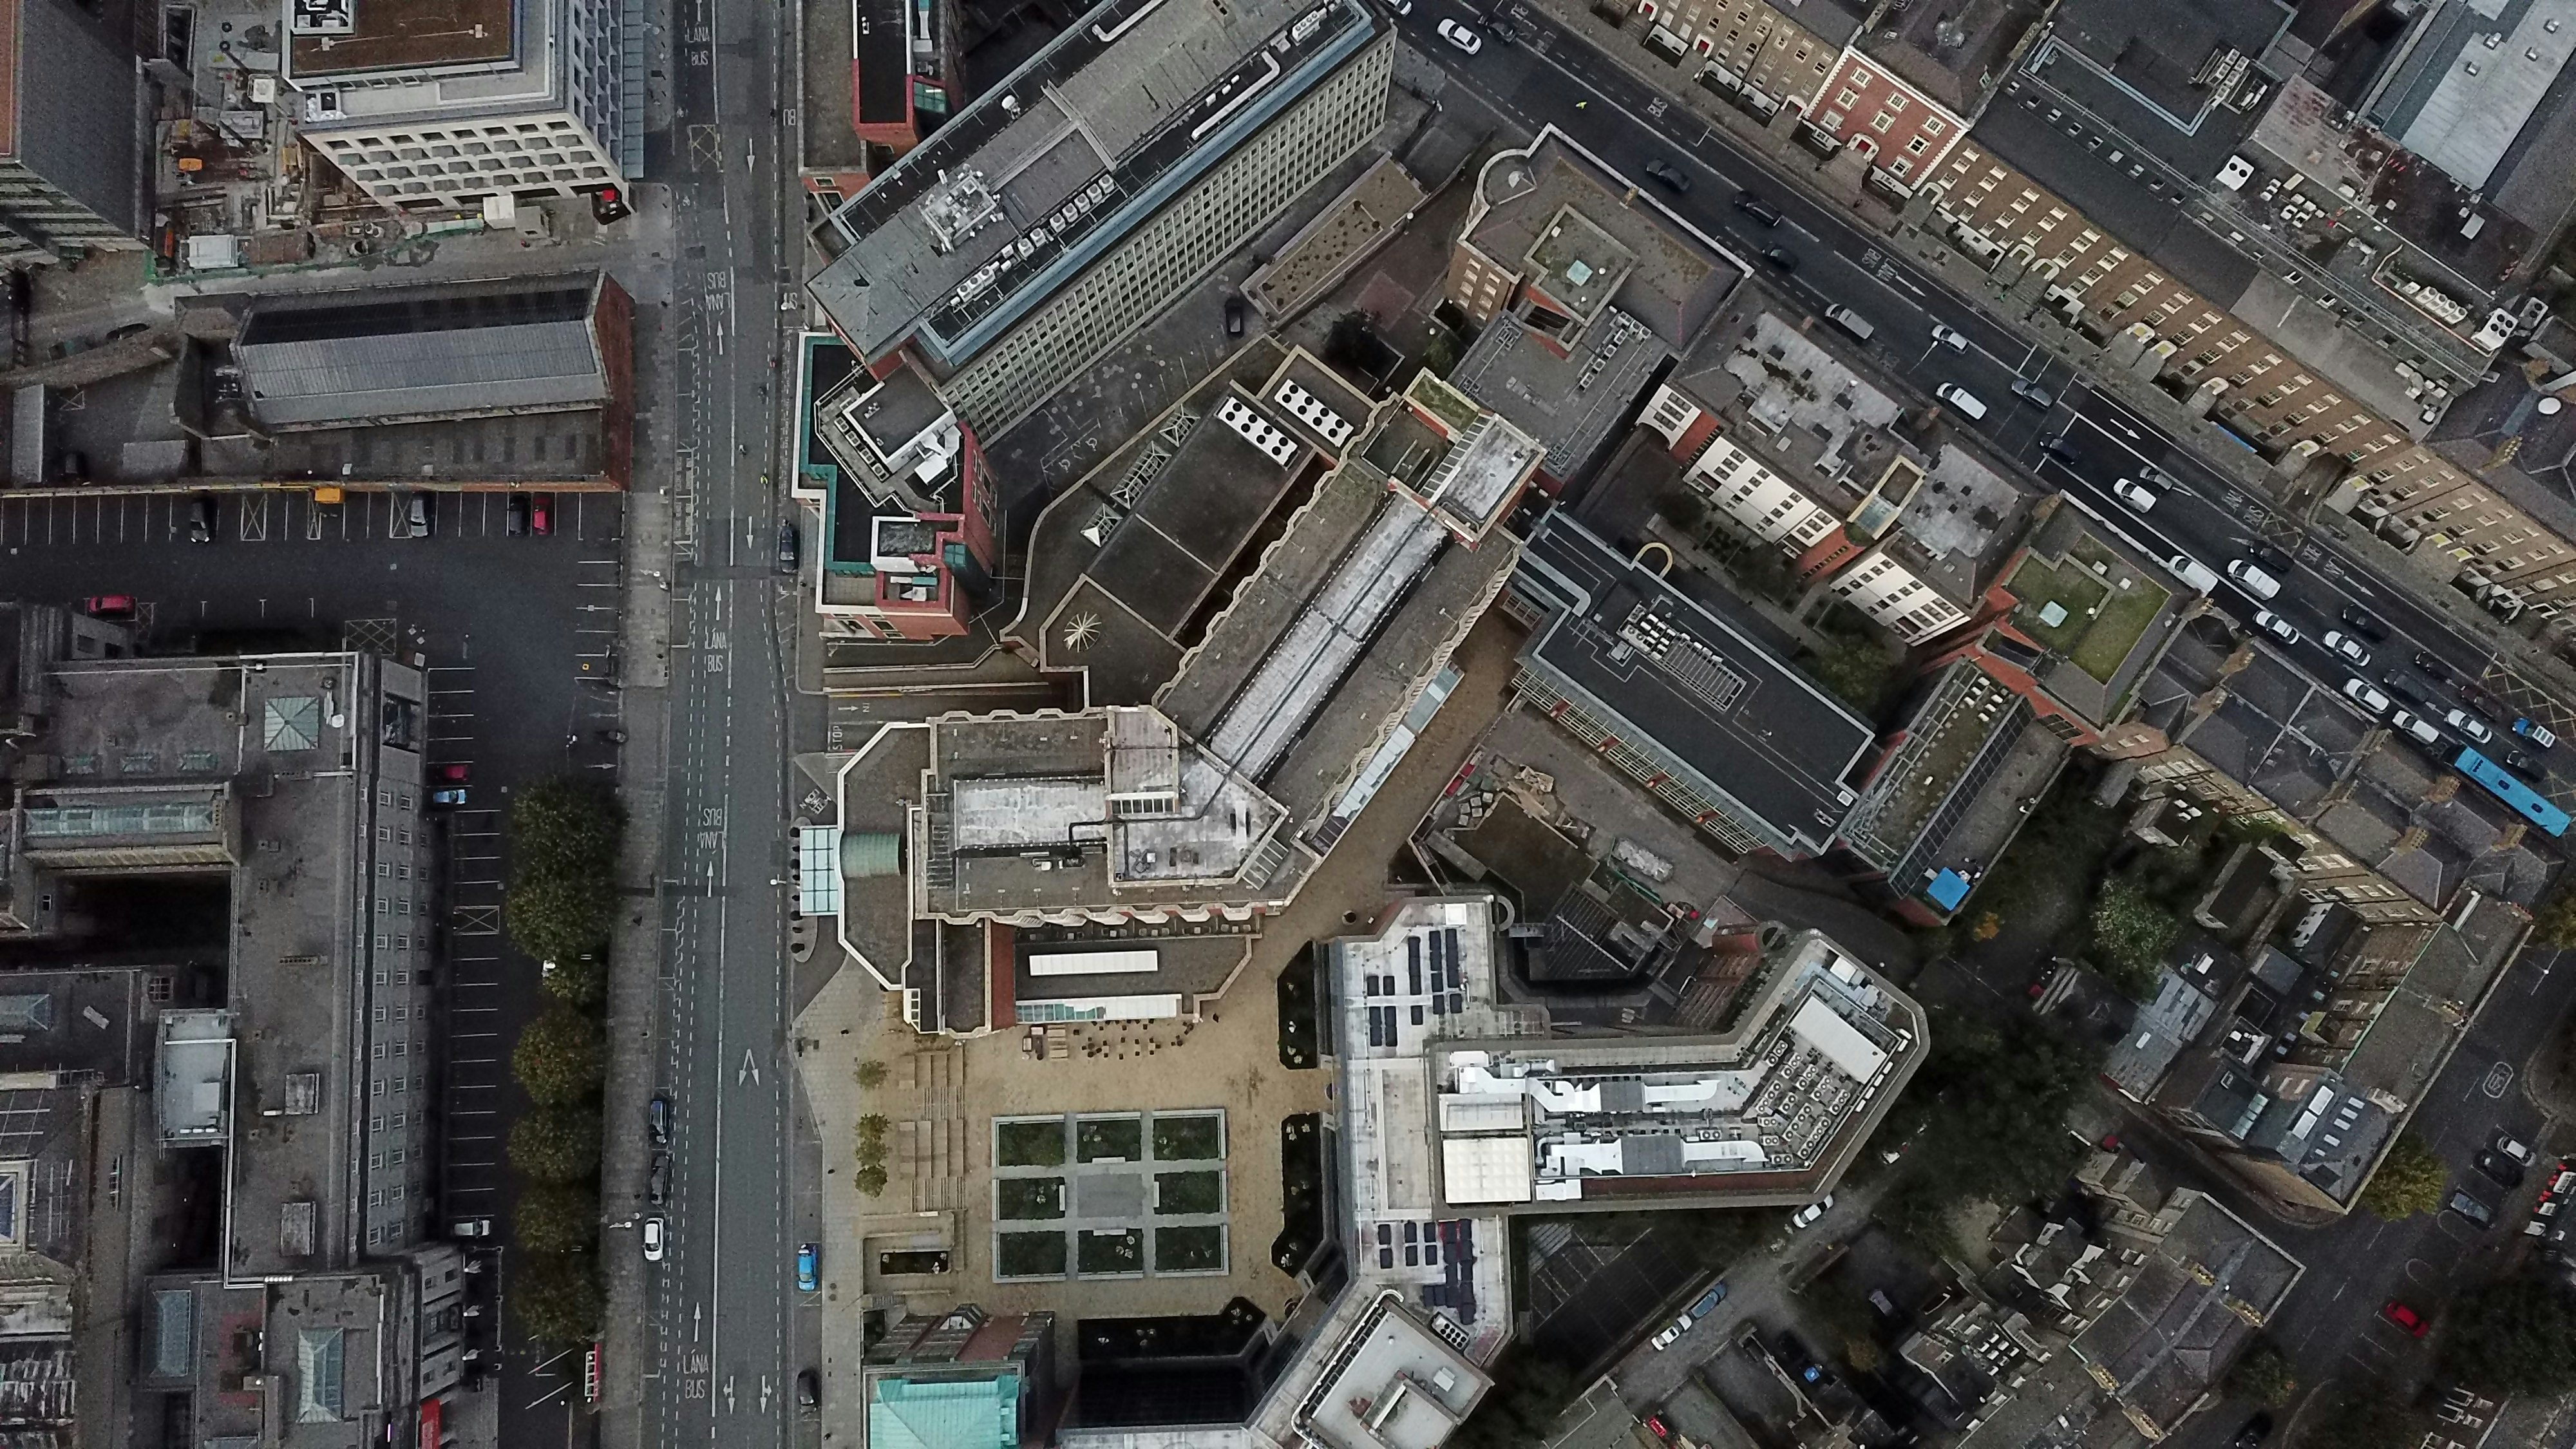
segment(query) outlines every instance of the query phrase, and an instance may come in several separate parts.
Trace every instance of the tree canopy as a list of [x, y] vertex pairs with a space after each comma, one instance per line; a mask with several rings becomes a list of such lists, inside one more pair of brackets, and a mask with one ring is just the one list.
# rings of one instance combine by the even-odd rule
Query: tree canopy
[[1898, 1180], [1882, 1203], [1881, 1216], [1891, 1227], [1925, 1247], [1946, 1251], [1942, 1223], [1951, 1206], [1969, 1200], [2015, 1203], [2054, 1192], [2073, 1169], [2081, 1147], [2063, 1125], [2067, 1110], [2089, 1081], [2095, 1067], [2088, 1053], [2030, 1017], [2012, 1017], [2000, 1026], [1942, 1011], [1930, 1023], [1932, 1054], [1892, 1113], [1880, 1137], [1906, 1146]]
[[521, 1172], [538, 1183], [570, 1184], [583, 1182], [597, 1174], [601, 1156], [601, 1121], [597, 1112], [586, 1107], [554, 1108], [538, 1107], [521, 1116], [510, 1128], [507, 1145], [509, 1161]]
[[602, 1312], [602, 1296], [594, 1258], [588, 1255], [531, 1254], [517, 1266], [508, 1301], [528, 1337], [541, 1342], [568, 1345], [587, 1341], [598, 1336]]
[[624, 821], [622, 807], [612, 789], [596, 782], [558, 777], [523, 788], [514, 795], [509, 815], [508, 841], [514, 873], [522, 882], [534, 876], [555, 877], [588, 874], [606, 878], [613, 872]]
[[2230, 1392], [2274, 1408], [2287, 1404], [2296, 1392], [2298, 1384], [2288, 1359], [2274, 1343], [2266, 1338], [2253, 1342], [2227, 1374], [2226, 1387]]
[[2151, 984], [2171, 951], [2180, 929], [2179, 919], [2134, 881], [2117, 877], [2105, 882], [2095, 899], [2091, 917], [2095, 954], [2113, 978], [2133, 990], [2140, 980]]
[[2516, 1277], [2472, 1287], [2452, 1303], [2442, 1341], [2442, 1365], [2465, 1385], [2496, 1395], [2555, 1397], [2576, 1388], [2576, 1297], [2554, 1284], [2531, 1277]]
[[2302, 1417], [2297, 1443], [2300, 1449], [2415, 1449], [2422, 1427], [2416, 1415], [2389, 1396], [2384, 1388], [2374, 1385], [2367, 1388], [2347, 1390], [2329, 1401], [2322, 1409]]
[[[605, 874], [569, 874], [522, 877], [506, 894], [505, 922], [514, 943], [533, 959], [557, 962], [559, 971], [577, 963], [580, 956], [605, 953], [617, 903], [614, 881]], [[595, 969], [584, 978], [595, 986], [604, 983], [604, 976]], [[550, 979], [549, 988], [561, 992]]]
[[586, 1251], [596, 1243], [600, 1205], [595, 1195], [577, 1183], [531, 1182], [521, 1193], [511, 1211], [510, 1222], [514, 1243], [523, 1252], [543, 1254]]
[[2448, 1167], [2421, 1137], [2409, 1130], [2398, 1137], [2363, 1190], [2357, 1205], [2388, 1222], [2440, 1209], [2448, 1182]]
[[598, 1024], [568, 1008], [557, 1005], [524, 1028], [512, 1054], [513, 1071], [532, 1101], [544, 1106], [564, 1106], [587, 1100], [597, 1090], [603, 1075], [603, 1046]]

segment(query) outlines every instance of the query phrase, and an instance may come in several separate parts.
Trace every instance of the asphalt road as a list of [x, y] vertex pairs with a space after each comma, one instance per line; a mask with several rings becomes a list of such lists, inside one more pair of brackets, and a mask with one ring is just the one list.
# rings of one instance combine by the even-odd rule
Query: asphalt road
[[[623, 500], [613, 496], [561, 495], [550, 537], [508, 537], [500, 497], [441, 496], [431, 538], [405, 537], [391, 495], [355, 494], [345, 504], [316, 506], [301, 492], [225, 497], [214, 543], [186, 543], [186, 499], [102, 494], [64, 499], [0, 499], [0, 568], [9, 598], [72, 605], [93, 594], [128, 593], [138, 601], [146, 650], [185, 653], [201, 644], [276, 649], [361, 647], [426, 658], [431, 694], [427, 742], [430, 765], [465, 767], [469, 808], [444, 814], [445, 1064], [441, 1219], [493, 1215], [505, 1242], [516, 1178], [501, 1156], [508, 1126], [525, 1107], [506, 1060], [520, 1027], [543, 1006], [536, 966], [501, 937], [500, 817], [510, 788], [564, 772], [613, 769], [616, 751], [599, 733], [618, 724], [616, 696], [601, 686], [614, 633]], [[498, 1381], [503, 1443], [559, 1442], [567, 1403], [578, 1401], [578, 1364], [504, 1339]]]
[[[1957, 383], [1987, 405], [1982, 421], [1945, 408], [1950, 427], [1967, 429], [1988, 452], [2083, 500], [2159, 560], [2184, 552], [2215, 570], [2264, 543], [2288, 558], [2276, 607], [2304, 637], [2291, 651], [2321, 678], [2338, 685], [2357, 672], [2320, 643], [2345, 607], [2366, 611], [2390, 637], [2365, 643], [2372, 660], [2357, 671], [2384, 689], [2392, 678], [2439, 708], [2468, 705], [2501, 734], [2513, 715], [2492, 693], [2462, 691], [2457, 682], [2499, 679], [2494, 653], [2409, 597], [2424, 581], [2392, 582], [2295, 519], [2275, 514], [2185, 447], [2074, 378], [2074, 371], [1914, 266], [1836, 204], [1795, 191], [1721, 132], [1669, 103], [1593, 45], [1526, 7], [1424, 0], [1399, 22], [1416, 48], [1484, 103], [1533, 131], [1549, 122], [1734, 251], [1762, 283], [1820, 315], [1829, 303], [1850, 307], [1876, 329], [1863, 351], [1879, 373], [1910, 385], [1923, 405], [1941, 383]], [[2527, 775], [2562, 803], [2576, 803], [2576, 748], [2522, 748], [2534, 758]], [[2144, 515], [2114, 500], [2109, 486], [2124, 478], [2159, 478], [2161, 499]], [[1468, 57], [1434, 34], [1442, 19], [1465, 19], [1485, 38], [1481, 52]], [[1738, 190], [1753, 190], [1783, 214], [1777, 226], [1764, 227], [1733, 205]], [[2232, 582], [2221, 582], [2214, 596], [2232, 615], [2249, 620], [2258, 602]], [[1686, 193], [1643, 180], [1649, 159], [1672, 164], [1692, 182]], [[2045, 409], [2022, 400], [2010, 390], [2017, 377], [2053, 396]], [[1788, 272], [1761, 259], [1765, 247], [1779, 247], [1797, 258]], [[1964, 349], [1934, 342], [1936, 324], [1962, 336]], [[1520, 37], [1502, 44], [1492, 26], [1499, 12]], [[2439, 680], [2410, 662], [2420, 652], [2437, 661]], [[2072, 449], [2071, 463], [2042, 450], [2043, 439]]]
[[674, 553], [663, 887], [660, 1087], [674, 1098], [667, 1253], [647, 1294], [655, 1362], [644, 1367], [644, 1438], [653, 1445], [788, 1446], [813, 1434], [794, 1406], [795, 1374], [816, 1361], [820, 1306], [793, 1286], [796, 1244], [821, 1237], [791, 1204], [813, 1202], [791, 1191], [797, 1124], [786, 1040], [789, 1004], [784, 925], [787, 638], [797, 600], [773, 567], [782, 499], [770, 486], [783, 270], [779, 239], [797, 234], [778, 157], [780, 72], [792, 52], [778, 6], [685, 0], [675, 18], [676, 116], [665, 166], [676, 224], [670, 331], [676, 456], [644, 462], [668, 470]]

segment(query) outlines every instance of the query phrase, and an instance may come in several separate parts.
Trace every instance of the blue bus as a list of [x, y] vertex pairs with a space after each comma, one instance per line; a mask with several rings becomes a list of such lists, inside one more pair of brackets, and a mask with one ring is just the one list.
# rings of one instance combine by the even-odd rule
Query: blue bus
[[2455, 767], [2512, 808], [2532, 824], [2554, 837], [2564, 836], [2571, 821], [2568, 814], [2503, 768], [2471, 748], [2463, 748], [2454, 762]]

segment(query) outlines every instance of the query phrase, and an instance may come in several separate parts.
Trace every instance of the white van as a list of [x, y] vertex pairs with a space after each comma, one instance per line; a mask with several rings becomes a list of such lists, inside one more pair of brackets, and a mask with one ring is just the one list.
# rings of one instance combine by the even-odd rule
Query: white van
[[2269, 600], [2279, 593], [2281, 586], [2279, 582], [2258, 566], [2246, 559], [2233, 559], [2225, 566], [2227, 574], [2257, 600]]
[[1851, 309], [1839, 304], [1827, 306], [1824, 315], [1842, 330], [1857, 340], [1866, 342], [1875, 334], [1873, 325]]
[[2177, 553], [2166, 561], [2167, 570], [2196, 591], [2206, 593], [2216, 586], [2218, 575], [2185, 553]]
[[2439, 746], [2441, 739], [2438, 729], [2428, 721], [2406, 709], [2398, 709], [2391, 715], [2391, 721], [2394, 726], [2427, 747]]
[[1971, 420], [1981, 420], [1987, 416], [1987, 406], [1972, 393], [1954, 383], [1943, 383], [1936, 387], [1936, 397], [1954, 407], [1963, 415]]

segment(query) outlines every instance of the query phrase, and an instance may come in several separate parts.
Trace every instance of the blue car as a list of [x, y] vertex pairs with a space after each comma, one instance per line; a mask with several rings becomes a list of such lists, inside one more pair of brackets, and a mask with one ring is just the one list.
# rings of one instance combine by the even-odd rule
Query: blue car
[[818, 1289], [819, 1248], [816, 1244], [809, 1243], [799, 1246], [796, 1259], [796, 1278], [798, 1290], [812, 1292]]
[[1689, 1311], [1690, 1316], [1695, 1319], [1705, 1318], [1721, 1304], [1727, 1295], [1727, 1285], [1722, 1281], [1713, 1285], [1692, 1307]]

